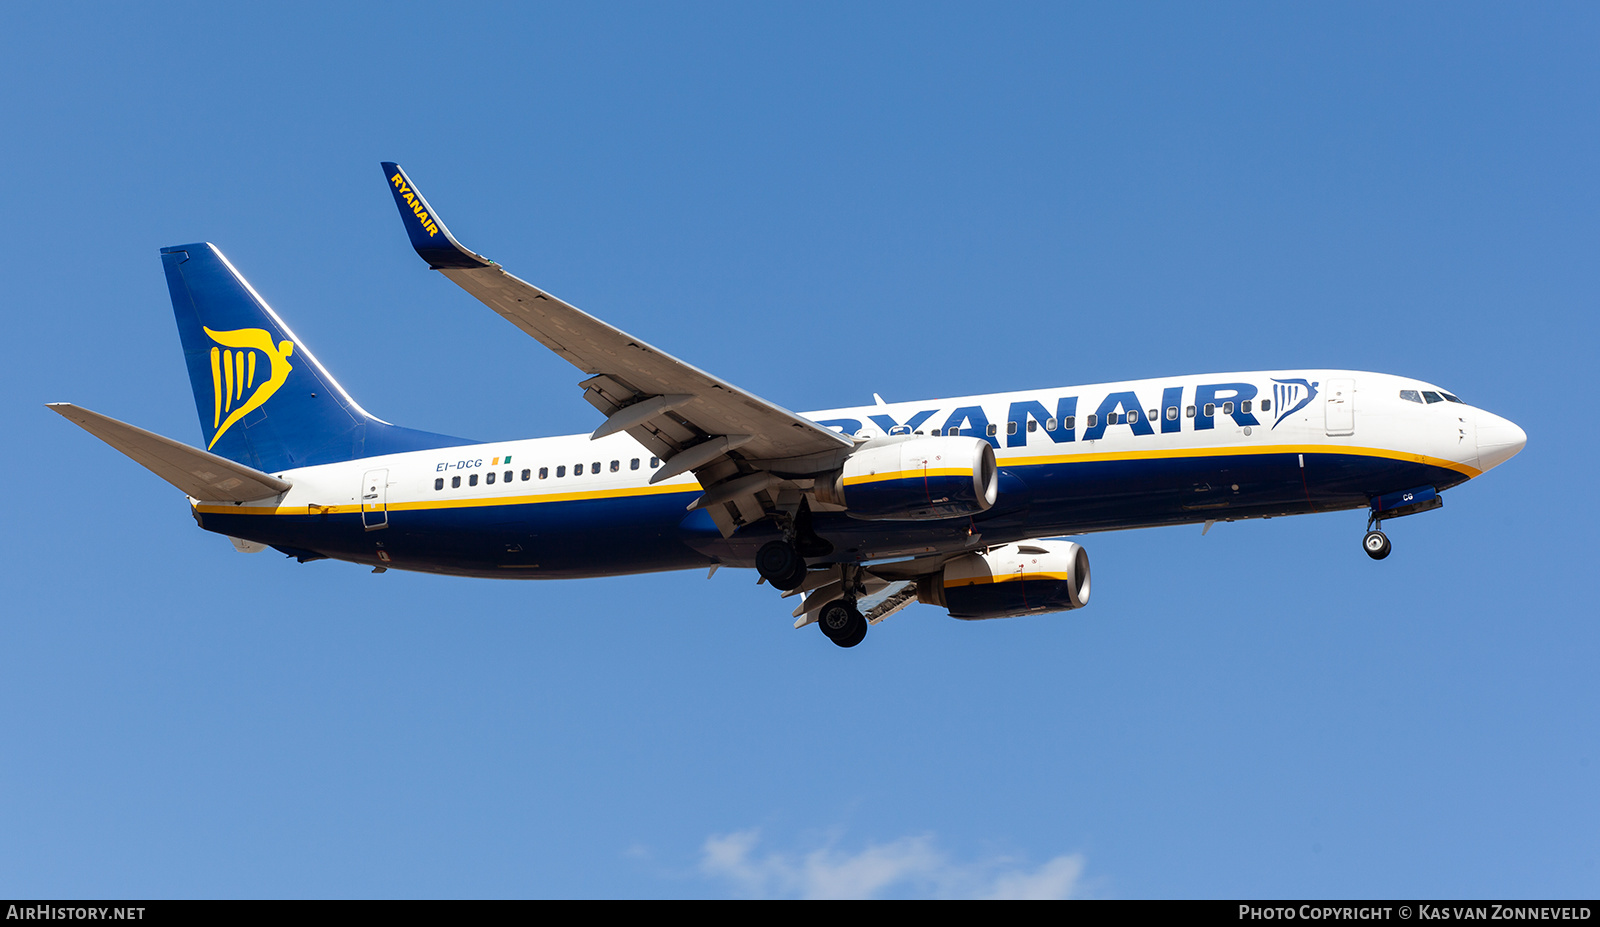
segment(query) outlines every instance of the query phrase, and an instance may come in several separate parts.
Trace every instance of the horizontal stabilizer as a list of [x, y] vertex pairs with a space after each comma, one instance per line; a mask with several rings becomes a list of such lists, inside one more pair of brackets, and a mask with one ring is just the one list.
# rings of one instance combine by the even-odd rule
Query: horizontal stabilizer
[[252, 468], [69, 403], [49, 403], [48, 407], [124, 454], [189, 496], [204, 501], [244, 502], [257, 500], [287, 492], [289, 483]]

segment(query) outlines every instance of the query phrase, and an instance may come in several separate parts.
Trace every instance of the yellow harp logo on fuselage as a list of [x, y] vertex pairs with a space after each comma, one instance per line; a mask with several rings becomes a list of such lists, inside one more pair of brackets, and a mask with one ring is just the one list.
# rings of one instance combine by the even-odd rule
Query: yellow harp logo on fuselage
[[[214, 392], [214, 434], [208, 447], [208, 451], [232, 425], [263, 404], [283, 385], [293, 368], [288, 360], [295, 345], [287, 339], [274, 346], [272, 334], [263, 329], [244, 329], [229, 331], [215, 331], [204, 327], [205, 332], [219, 346], [213, 346], [210, 355]], [[260, 371], [266, 378], [258, 381], [259, 355], [265, 355], [269, 369]]]

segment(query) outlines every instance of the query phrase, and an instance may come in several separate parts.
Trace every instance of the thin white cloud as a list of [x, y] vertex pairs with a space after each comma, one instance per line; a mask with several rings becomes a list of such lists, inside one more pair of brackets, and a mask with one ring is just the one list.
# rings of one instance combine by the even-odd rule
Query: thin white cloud
[[709, 837], [704, 843], [699, 868], [703, 875], [728, 883], [739, 896], [762, 898], [863, 899], [888, 895], [953, 898], [1016, 899], [1063, 899], [1080, 889], [1085, 860], [1081, 855], [1061, 855], [1031, 869], [1013, 858], [997, 857], [967, 862], [956, 861], [936, 846], [932, 835], [907, 837], [883, 844], [870, 844], [856, 852], [842, 851], [830, 844], [800, 854], [758, 849], [760, 831], [754, 829]]

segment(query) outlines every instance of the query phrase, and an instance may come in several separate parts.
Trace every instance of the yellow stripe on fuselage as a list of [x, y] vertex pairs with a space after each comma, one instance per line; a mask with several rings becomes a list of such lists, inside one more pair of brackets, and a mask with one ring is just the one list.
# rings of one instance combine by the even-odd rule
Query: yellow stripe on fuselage
[[[1288, 454], [1326, 455], [1335, 454], [1383, 458], [1410, 463], [1417, 463], [1455, 471], [1473, 479], [1483, 471], [1460, 462], [1385, 449], [1342, 445], [1267, 445], [1263, 446], [1171, 449], [1101, 452], [999, 458], [997, 462], [1001, 468], [1022, 468], [1076, 463]], [[703, 492], [699, 485], [671, 484], [530, 495], [525, 494], [388, 503], [387, 510], [396, 511], [488, 507], [621, 498], [678, 493], [686, 494]], [[360, 504], [336, 505], [249, 506], [201, 504], [195, 508], [202, 513], [270, 515], [338, 514], [361, 512]], [[922, 469], [850, 478], [846, 485], [923, 476]], [[925, 471], [931, 476], [960, 476], [971, 472], [960, 468]]]
[[1481, 475], [1481, 470], [1460, 462], [1388, 449], [1341, 445], [1267, 445], [1243, 447], [1218, 447], [1101, 452], [1039, 456], [997, 458], [999, 467], [1024, 467], [1066, 463], [1192, 458], [1286, 454], [1329, 455], [1334, 454], [1383, 458], [1411, 463], [1419, 463], [1455, 471], [1471, 478]]
[[[503, 506], [618, 498], [678, 493], [687, 494], [704, 492], [700, 487], [678, 484], [560, 493], [448, 499], [390, 503], [385, 507], [389, 512]], [[200, 504], [195, 507], [202, 513], [271, 515], [338, 514], [363, 511], [359, 503], [344, 505], [307, 505], [251, 506]]]

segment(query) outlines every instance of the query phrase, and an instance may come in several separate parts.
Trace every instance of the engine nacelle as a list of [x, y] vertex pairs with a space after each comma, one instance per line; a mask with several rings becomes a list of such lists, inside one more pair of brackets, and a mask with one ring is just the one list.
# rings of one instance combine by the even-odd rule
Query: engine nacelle
[[816, 491], [819, 501], [845, 507], [847, 514], [855, 518], [885, 520], [927, 520], [974, 514], [987, 510], [995, 503], [998, 491], [998, 471], [992, 446], [982, 438], [962, 437], [897, 436], [869, 442], [857, 449], [831, 479], [817, 480]]
[[1069, 610], [1087, 605], [1090, 593], [1090, 571], [1087, 553], [1080, 545], [1071, 542], [1030, 540], [980, 553], [965, 554], [946, 563], [940, 571], [917, 581], [919, 601], [946, 607], [952, 617], [968, 620], [1009, 617]]

